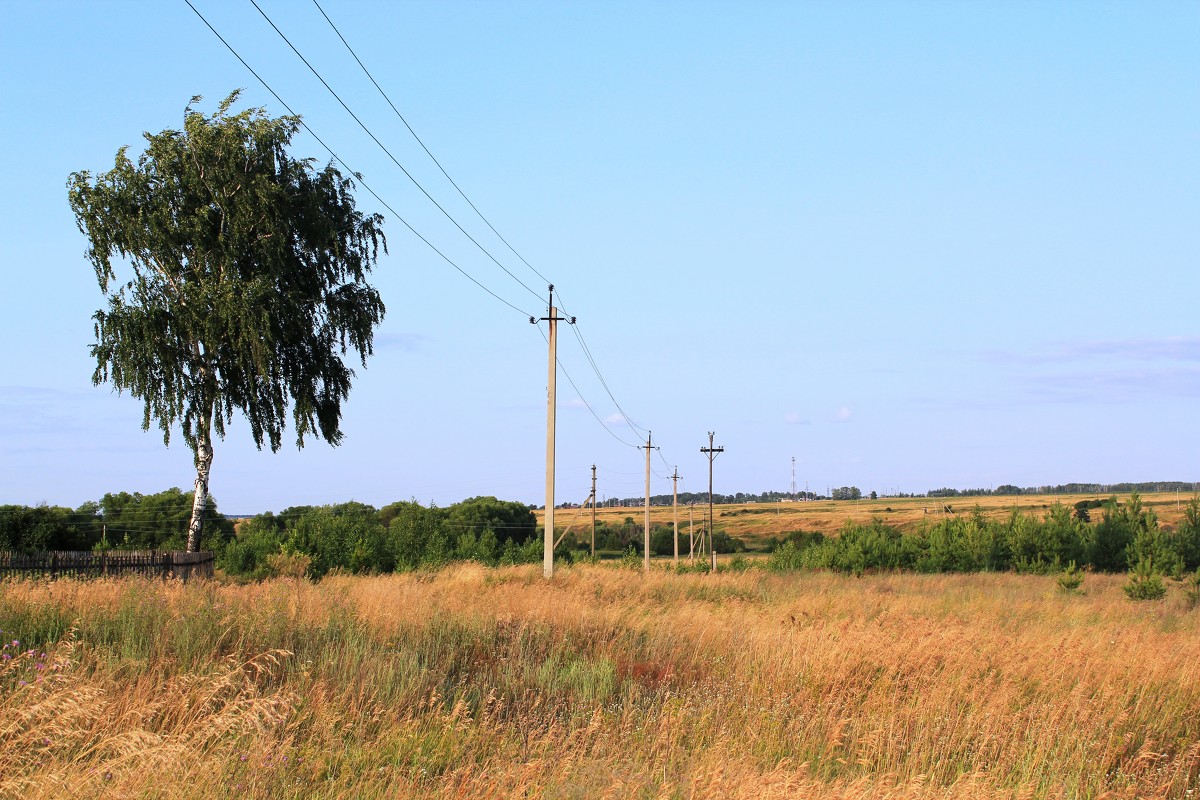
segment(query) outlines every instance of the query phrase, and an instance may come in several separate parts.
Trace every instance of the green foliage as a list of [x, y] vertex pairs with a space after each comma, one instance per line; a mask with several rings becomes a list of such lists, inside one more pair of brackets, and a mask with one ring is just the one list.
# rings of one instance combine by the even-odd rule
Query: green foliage
[[[110, 543], [122, 549], [151, 549], [180, 550], [184, 549], [193, 508], [193, 495], [178, 488], [171, 488], [159, 493], [148, 495], [122, 492], [106, 494], [100, 501], [99, 510]], [[233, 536], [233, 523], [218, 513], [216, 501], [210, 495], [201, 516], [202, 530], [200, 549], [220, 551]]]
[[143, 429], [156, 422], [167, 442], [176, 424], [196, 458], [198, 494], [206, 494], [213, 432], [222, 437], [235, 409], [246, 415], [255, 444], [279, 450], [289, 408], [298, 447], [313, 433], [334, 445], [341, 441], [340, 414], [353, 374], [343, 357], [354, 349], [364, 366], [385, 306], [365, 279], [385, 242], [379, 215], [365, 216], [354, 208], [353, 183], [331, 165], [316, 170], [312, 160], [292, 158], [286, 150], [300, 125], [299, 117], [269, 118], [262, 108], [230, 113], [239, 93], [233, 92], [209, 117], [187, 106], [182, 129], [145, 135], [146, 147], [135, 164], [121, 147], [111, 171], [93, 176], [89, 171], [73, 172], [68, 182], [69, 201], [79, 229], [90, 243], [87, 255], [108, 305], [95, 313], [94, 383], [106, 382], [144, 401]]
[[533, 511], [525, 504], [513, 501], [503, 501], [491, 496], [482, 496], [468, 499], [449, 507], [445, 513], [445, 524], [456, 531], [456, 537], [468, 532], [479, 538], [489, 529], [500, 543], [512, 541], [519, 545], [536, 536], [537, 522]]
[[1174, 539], [1175, 549], [1182, 563], [1182, 569], [1189, 571], [1200, 569], [1200, 497], [1193, 497], [1189, 502], [1184, 514], [1184, 519], [1176, 530]]
[[92, 510], [75, 512], [68, 508], [43, 505], [32, 507], [13, 505], [0, 506], [0, 550], [15, 550], [25, 552], [34, 552], [52, 550], [90, 550], [100, 538], [101, 524]]
[[258, 579], [267, 577], [270, 572], [268, 565], [269, 557], [282, 553], [283, 541], [281, 534], [281, 524], [277, 524], [275, 517], [269, 513], [243, 522], [239, 527], [236, 538], [227, 544], [217, 561], [219, 568], [232, 575], [242, 575]]
[[805, 566], [803, 556], [804, 548], [791, 540], [785, 542], [771, 552], [767, 560], [767, 567], [770, 571], [780, 572], [800, 570]]
[[622, 556], [618, 563], [621, 568], [635, 570], [639, 570], [643, 568], [643, 558], [636, 549], [630, 546]]
[[992, 571], [1008, 568], [1010, 561], [1010, 545], [1003, 527], [986, 519], [977, 508], [970, 516], [951, 516], [926, 527], [923, 531], [926, 546], [916, 562], [916, 569], [927, 572], [959, 572]]
[[1188, 575], [1183, 580], [1183, 587], [1185, 599], [1188, 608], [1194, 608], [1200, 605], [1200, 568]]
[[1153, 512], [1144, 508], [1136, 494], [1126, 506], [1113, 499], [1106, 504], [1105, 521], [1092, 527], [1079, 519], [1067, 505], [1053, 504], [1041, 519], [1014, 509], [1006, 520], [988, 520], [979, 508], [969, 515], [953, 515], [905, 533], [877, 518], [866, 524], [847, 523], [835, 537], [824, 537], [817, 533], [793, 532], [772, 554], [767, 566], [772, 570], [825, 569], [856, 574], [871, 570], [911, 570], [927, 572], [963, 572], [1013, 570], [1051, 575], [1069, 564], [1111, 570], [1115, 558], [1147, 557], [1161, 570], [1180, 571], [1200, 530], [1200, 500], [1188, 508], [1193, 522], [1185, 521], [1175, 533], [1163, 532]]
[[1060, 590], [1068, 594], [1080, 594], [1084, 578], [1083, 574], [1077, 567], [1074, 561], [1071, 561], [1058, 577], [1057, 584]]
[[1111, 572], [1124, 571], [1130, 564], [1129, 546], [1133, 544], [1139, 532], [1157, 526], [1157, 520], [1152, 511], [1143, 508], [1140, 497], [1136, 492], [1131, 495], [1130, 503], [1123, 505], [1114, 497], [1105, 503], [1102, 521], [1096, 526], [1091, 546], [1090, 562], [1099, 570]]
[[1144, 558], [1137, 563], [1130, 572], [1129, 580], [1122, 589], [1130, 599], [1137, 601], [1156, 601], [1161, 600], [1165, 597], [1167, 589], [1160, 574], [1149, 559]]
[[335, 568], [356, 573], [376, 571], [391, 571], [392, 565], [388, 560], [383, 526], [378, 520], [375, 509], [355, 502], [336, 506], [322, 507], [298, 518], [288, 526], [282, 549], [285, 553], [308, 555], [311, 559], [309, 575], [318, 579]]
[[[192, 495], [176, 488], [147, 495], [124, 492], [106, 494], [99, 502], [90, 501], [75, 509], [45, 506], [31, 507], [12, 505], [0, 506], [0, 550], [16, 550], [30, 552], [53, 550], [136, 549], [180, 550], [184, 547], [192, 505]], [[202, 548], [220, 553], [233, 536], [233, 524], [218, 512], [215, 498], [209, 497], [202, 516]]]
[[[526, 505], [489, 498], [473, 498], [445, 509], [424, 506], [412, 501], [395, 502], [379, 510], [358, 502], [318, 507], [294, 507], [276, 516], [268, 513], [243, 523], [236, 541], [227, 546], [219, 563], [230, 574], [258, 579], [274, 573], [270, 560], [281, 553], [308, 558], [307, 576], [317, 579], [335, 570], [356, 573], [406, 571], [468, 560], [490, 565], [528, 563], [542, 559], [542, 542], [536, 534], [535, 518]], [[559, 557], [567, 561], [573, 542], [564, 542]], [[502, 528], [507, 535], [503, 538], [492, 525]]]
[[741, 539], [732, 536], [722, 530], [714, 530], [712, 537], [712, 543], [713, 547], [718, 554], [727, 554], [741, 552], [745, 552], [747, 548], [745, 544]]

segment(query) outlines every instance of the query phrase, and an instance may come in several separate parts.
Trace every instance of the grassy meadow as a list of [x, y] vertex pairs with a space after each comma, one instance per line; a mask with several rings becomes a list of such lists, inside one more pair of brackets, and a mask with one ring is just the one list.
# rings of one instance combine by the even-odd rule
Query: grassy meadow
[[494, 569], [462, 564], [445, 570], [373, 577], [329, 576], [318, 583], [286, 578], [242, 585], [131, 580], [9, 582], [0, 586], [0, 797], [588, 798], [1075, 798], [1194, 797], [1200, 785], [1200, 610], [1189, 610], [1178, 588], [1159, 603], [1132, 603], [1121, 591], [1124, 576], [1088, 575], [1081, 596], [1062, 593], [1052, 577], [1013, 574], [840, 576], [826, 573], [771, 574], [759, 570], [711, 575], [637, 571], [602, 565], [567, 567], [545, 582], [537, 565]]

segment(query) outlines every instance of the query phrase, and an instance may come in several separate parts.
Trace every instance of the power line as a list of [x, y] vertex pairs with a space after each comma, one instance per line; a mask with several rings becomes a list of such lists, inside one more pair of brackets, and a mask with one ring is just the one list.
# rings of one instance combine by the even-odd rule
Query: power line
[[527, 312], [502, 297], [490, 289], [456, 263], [419, 232], [386, 202], [363, 178], [361, 174], [351, 169], [341, 157], [327, 144], [315, 132], [246, 61], [224, 38], [189, 0], [184, 1], [217, 38], [292, 116], [296, 117], [302, 127], [348, 172], [354, 175], [358, 182], [382, 205], [390, 212], [421, 241], [466, 278], [497, 300], [526, 317], [530, 316]]
[[463, 199], [496, 236], [532, 271], [546, 283], [552, 283], [527, 261], [499, 232], [477, 207], [447, 172], [440, 162], [428, 148], [395, 105], [389, 96], [379, 84], [337, 27], [316, 0], [312, 1], [363, 71], [413, 137]]
[[[640, 438], [640, 434], [650, 430], [635, 423], [624, 410], [616, 399], [593, 356], [584, 338], [579, 324], [572, 326], [572, 331], [576, 336], [585, 355], [594, 372], [617, 409], [636, 436]], [[562, 297], [559, 291], [559, 300], [564, 312], [569, 314]]]
[[353, 111], [261, 8], [255, 0], [250, 0], [260, 14], [345, 110], [389, 158], [448, 220], [482, 252], [508, 275], [531, 294], [540, 299], [540, 295], [521, 280], [498, 260], [481, 244], [418, 182], [370, 129]]
[[[559, 368], [562, 369], [564, 374], [575, 391], [580, 400], [592, 415], [612, 437], [622, 444], [628, 447], [638, 447], [623, 440], [599, 417], [580, 391], [568, 372], [556, 356], [555, 360]], [[542, 335], [544, 340], [548, 340], [545, 332], [538, 326], [538, 330]]]

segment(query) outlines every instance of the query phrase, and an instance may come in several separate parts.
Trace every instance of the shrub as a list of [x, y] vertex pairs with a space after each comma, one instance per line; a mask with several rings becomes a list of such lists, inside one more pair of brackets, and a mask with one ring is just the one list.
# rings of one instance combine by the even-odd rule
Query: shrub
[[1194, 608], [1200, 604], [1200, 568], [1196, 572], [1189, 575], [1183, 580], [1183, 586], [1186, 604], [1189, 609]]
[[1129, 580], [1123, 588], [1129, 598], [1136, 601], [1155, 601], [1164, 599], [1167, 590], [1160, 574], [1156, 572], [1152, 563], [1149, 559], [1143, 559], [1131, 570]]
[[1057, 582], [1059, 589], [1065, 593], [1070, 594], [1077, 594], [1081, 593], [1081, 588], [1084, 578], [1083, 574], [1077, 567], [1074, 561], [1071, 561], [1058, 577]]

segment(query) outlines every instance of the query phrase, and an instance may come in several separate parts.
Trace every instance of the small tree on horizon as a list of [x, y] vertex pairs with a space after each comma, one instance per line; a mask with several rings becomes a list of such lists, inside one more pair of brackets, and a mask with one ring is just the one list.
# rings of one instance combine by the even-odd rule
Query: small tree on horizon
[[209, 117], [193, 109], [197, 96], [185, 108], [183, 129], [143, 134], [148, 146], [134, 164], [121, 147], [112, 170], [94, 177], [89, 171], [74, 172], [68, 180], [69, 200], [79, 228], [90, 244], [87, 254], [109, 307], [95, 313], [94, 384], [110, 381], [118, 393], [126, 390], [144, 401], [143, 430], [156, 421], [168, 445], [176, 423], [194, 457], [196, 480], [186, 549], [197, 550], [213, 455], [213, 433], [222, 438], [236, 408], [247, 417], [256, 446], [279, 450], [290, 407], [298, 448], [314, 433], [334, 446], [340, 442], [341, 401], [348, 397], [353, 372], [342, 360], [353, 349], [364, 366], [373, 349], [373, 332], [386, 311], [377, 291], [365, 281], [383, 246], [382, 216], [357, 212], [352, 194], [353, 183], [330, 164], [317, 170], [312, 159], [293, 159], [285, 150], [301, 124], [298, 116], [269, 117], [261, 107], [230, 114], [240, 92], [234, 91]]

